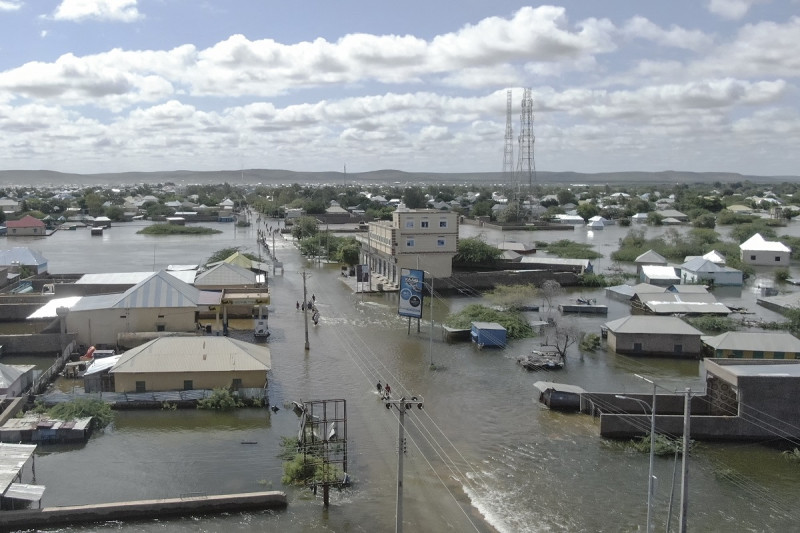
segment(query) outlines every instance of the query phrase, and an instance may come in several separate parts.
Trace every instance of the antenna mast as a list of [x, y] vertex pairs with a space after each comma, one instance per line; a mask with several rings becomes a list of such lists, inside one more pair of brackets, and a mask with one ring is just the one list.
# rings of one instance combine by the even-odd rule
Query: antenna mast
[[534, 145], [535, 139], [533, 132], [533, 110], [531, 88], [525, 88], [521, 104], [520, 123], [520, 134], [518, 140], [519, 146], [517, 171], [520, 182], [527, 174], [529, 191], [531, 190], [535, 179]]
[[506, 183], [511, 183], [512, 181], [514, 169], [513, 150], [513, 136], [512, 113], [512, 91], [510, 88], [507, 92], [507, 111], [504, 148], [503, 167], [503, 178]]

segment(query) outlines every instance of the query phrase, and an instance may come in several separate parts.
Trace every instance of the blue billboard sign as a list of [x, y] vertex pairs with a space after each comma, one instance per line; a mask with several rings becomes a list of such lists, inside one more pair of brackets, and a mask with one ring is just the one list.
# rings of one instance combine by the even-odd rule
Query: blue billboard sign
[[402, 316], [421, 318], [422, 314], [423, 300], [424, 271], [412, 269], [402, 269], [400, 279], [400, 292], [398, 314]]

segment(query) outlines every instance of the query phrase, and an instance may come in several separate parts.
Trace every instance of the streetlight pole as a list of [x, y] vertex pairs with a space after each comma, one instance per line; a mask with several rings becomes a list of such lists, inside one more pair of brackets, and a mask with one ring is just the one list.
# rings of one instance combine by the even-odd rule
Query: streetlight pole
[[653, 514], [652, 503], [655, 479], [654, 476], [654, 459], [656, 408], [656, 383], [645, 377], [637, 374], [633, 374], [638, 378], [653, 385], [653, 394], [651, 408], [650, 450], [648, 486], [648, 493], [647, 504], [648, 508], [647, 519], [647, 533], [653, 533]]
[[[647, 501], [647, 524], [646, 529], [647, 533], [653, 533], [653, 527], [652, 498], [654, 477], [653, 473], [654, 467], [655, 419], [655, 413], [654, 404], [651, 408], [644, 400], [624, 395], [615, 395], [616, 399], [631, 400], [639, 403], [643, 408], [645, 415], [647, 414], [647, 408], [650, 407], [651, 411], [651, 419], [649, 463], [648, 488]], [[654, 386], [654, 397], [653, 402], [655, 402], [655, 383]]]

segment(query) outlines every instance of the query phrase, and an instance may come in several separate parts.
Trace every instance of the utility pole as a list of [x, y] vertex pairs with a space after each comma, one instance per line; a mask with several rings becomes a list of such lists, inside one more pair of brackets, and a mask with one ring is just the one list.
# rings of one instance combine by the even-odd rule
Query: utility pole
[[303, 312], [304, 316], [305, 336], [305, 349], [307, 352], [310, 348], [309, 342], [308, 325], [308, 312], [306, 284], [307, 272], [303, 270], [302, 274], [303, 278]]
[[433, 362], [432, 356], [433, 354], [432, 349], [434, 326], [433, 305], [434, 293], [433, 282], [433, 278], [431, 275], [430, 286], [430, 319], [431, 323], [430, 330], [429, 349], [430, 361], [430, 366], [432, 369], [434, 365]]
[[687, 529], [688, 497], [688, 465], [691, 406], [691, 389], [686, 387], [685, 395], [683, 438], [682, 476], [681, 497], [680, 522], [679, 529], [680, 533], [686, 533]]
[[406, 450], [404, 432], [404, 418], [406, 410], [411, 410], [415, 405], [420, 411], [423, 407], [423, 399], [416, 396], [407, 401], [404, 397], [397, 400], [391, 400], [388, 396], [384, 399], [386, 408], [390, 410], [394, 406], [398, 411], [399, 415], [398, 438], [398, 459], [397, 482], [396, 517], [396, 533], [402, 533], [403, 499], [403, 457]]

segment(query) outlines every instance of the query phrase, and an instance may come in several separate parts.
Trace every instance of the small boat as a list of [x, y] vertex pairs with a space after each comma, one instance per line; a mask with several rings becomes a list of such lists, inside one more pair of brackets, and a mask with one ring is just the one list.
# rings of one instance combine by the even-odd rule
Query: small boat
[[529, 354], [523, 355], [518, 358], [518, 363], [528, 370], [536, 371], [537, 370], [557, 370], [563, 368], [564, 364], [564, 359], [557, 351], [548, 351], [532, 350]]

